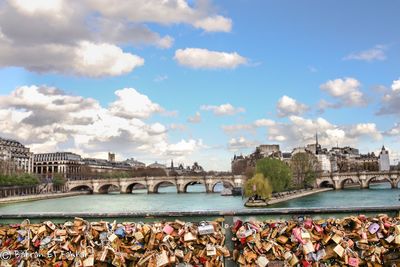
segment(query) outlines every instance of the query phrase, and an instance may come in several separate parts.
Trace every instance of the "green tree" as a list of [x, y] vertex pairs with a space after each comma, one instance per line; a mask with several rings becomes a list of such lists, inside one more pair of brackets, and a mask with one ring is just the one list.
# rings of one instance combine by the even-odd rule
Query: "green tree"
[[272, 158], [265, 158], [257, 161], [256, 166], [256, 172], [264, 175], [269, 180], [274, 192], [279, 192], [287, 190], [290, 188], [291, 184], [292, 175], [290, 167], [287, 164], [280, 160]]
[[293, 180], [295, 187], [302, 188], [308, 186], [313, 186], [317, 177], [318, 173], [320, 169], [318, 159], [313, 155], [309, 153], [303, 152], [293, 154], [290, 165], [292, 170], [294, 179]]
[[15, 174], [9, 175], [0, 175], [0, 186], [31, 186], [39, 184], [39, 180], [36, 176], [26, 173], [24, 173], [19, 175]]
[[256, 194], [266, 199], [270, 197], [272, 192], [272, 188], [268, 179], [265, 178], [263, 174], [256, 174], [254, 177], [246, 181], [245, 186], [245, 194], [248, 198], [249, 197], [255, 194]]
[[52, 181], [54, 186], [61, 186], [66, 185], [64, 184], [68, 181], [66, 179], [62, 174], [56, 173], [55, 175], [54, 173], [53, 179]]

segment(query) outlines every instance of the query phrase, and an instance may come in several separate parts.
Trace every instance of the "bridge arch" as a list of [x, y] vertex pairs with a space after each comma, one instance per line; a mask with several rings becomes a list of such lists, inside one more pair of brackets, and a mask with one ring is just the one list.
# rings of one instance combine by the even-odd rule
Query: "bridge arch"
[[204, 191], [199, 191], [202, 192], [207, 192], [207, 187], [204, 181], [202, 180], [192, 180], [190, 181], [184, 181], [186, 182], [182, 185], [181, 190], [181, 192], [186, 193], [188, 193], [188, 187], [193, 185], [200, 184], [204, 186]]
[[83, 185], [72, 186], [74, 187], [69, 188], [69, 191], [91, 191], [89, 192], [93, 193], [93, 188], [91, 186], [82, 184]]
[[359, 180], [356, 178], [350, 177], [346, 177], [345, 179], [344, 177], [340, 183], [340, 187], [341, 189], [345, 188], [345, 184], [349, 181], [350, 181], [354, 184], [358, 184], [361, 189], [361, 184]]
[[318, 188], [334, 188], [334, 184], [332, 180], [324, 180], [322, 181], [318, 184]]
[[389, 177], [381, 176], [373, 176], [375, 177], [371, 177], [366, 180], [366, 184], [369, 189], [369, 185], [370, 187], [371, 182], [375, 181], [388, 182], [390, 184], [392, 184], [392, 182]]
[[229, 184], [231, 189], [233, 189], [235, 186], [234, 182], [229, 180], [218, 180], [220, 181], [216, 181], [211, 185], [210, 192], [216, 192], [214, 191], [217, 184], [222, 184], [220, 183], [224, 184], [222, 185]]
[[153, 193], [159, 193], [159, 190], [160, 186], [164, 185], [167, 186], [173, 186], [175, 187], [177, 192], [179, 192], [178, 187], [177, 189], [176, 183], [175, 181], [167, 180], [163, 180], [165, 181], [160, 181], [155, 184], [152, 191], [150, 192]]
[[119, 184], [115, 183], [108, 183], [104, 184], [98, 187], [97, 192], [95, 193], [106, 194], [107, 194], [109, 190], [111, 187], [115, 187], [119, 189], [117, 190], [120, 191], [120, 187]]
[[122, 193], [133, 193], [134, 190], [136, 186], [142, 187], [147, 190], [147, 186], [146, 183], [138, 182], [133, 182], [129, 184], [128, 184], [126, 188], [124, 190], [123, 188], [121, 189], [125, 191]]

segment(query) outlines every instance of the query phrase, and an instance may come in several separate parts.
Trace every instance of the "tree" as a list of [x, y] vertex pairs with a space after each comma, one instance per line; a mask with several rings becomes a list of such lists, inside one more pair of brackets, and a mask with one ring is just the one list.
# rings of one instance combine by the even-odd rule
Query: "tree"
[[271, 185], [274, 192], [279, 192], [284, 191], [289, 189], [291, 185], [292, 175], [291, 171], [289, 166], [282, 161], [277, 159], [271, 158], [263, 158], [265, 159], [258, 160], [256, 164], [256, 174], [263, 174], [269, 181]]
[[61, 186], [65, 185], [65, 184], [67, 181], [65, 177], [63, 175], [59, 173], [55, 173], [53, 176], [53, 180], [52, 181], [54, 186]]
[[260, 196], [265, 199], [269, 198], [270, 197], [272, 192], [272, 188], [270, 183], [268, 179], [263, 176], [265, 175], [258, 173], [260, 174], [257, 174], [252, 178], [246, 181], [245, 186], [245, 194], [248, 198], [249, 197], [256, 194]]
[[295, 153], [292, 158], [290, 164], [292, 170], [293, 176], [293, 180], [295, 187], [302, 188], [308, 186], [313, 186], [317, 177], [320, 168], [318, 160], [315, 156], [309, 153], [305, 152]]

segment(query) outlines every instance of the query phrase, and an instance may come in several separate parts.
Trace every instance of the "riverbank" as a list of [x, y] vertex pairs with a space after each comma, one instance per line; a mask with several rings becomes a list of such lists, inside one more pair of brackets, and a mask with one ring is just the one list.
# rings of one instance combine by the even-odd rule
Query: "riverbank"
[[288, 194], [280, 197], [273, 197], [268, 200], [268, 205], [271, 205], [283, 202], [294, 199], [299, 198], [310, 195], [328, 191], [335, 190], [332, 188], [316, 188], [318, 189], [305, 190], [301, 190], [300, 192], [292, 194]]
[[65, 197], [83, 195], [88, 194], [91, 192], [83, 191], [75, 191], [77, 192], [57, 193], [53, 193], [36, 195], [32, 195], [18, 196], [3, 198], [0, 199], [0, 204], [7, 204], [20, 202], [24, 202], [31, 201], [48, 199], [61, 198]]

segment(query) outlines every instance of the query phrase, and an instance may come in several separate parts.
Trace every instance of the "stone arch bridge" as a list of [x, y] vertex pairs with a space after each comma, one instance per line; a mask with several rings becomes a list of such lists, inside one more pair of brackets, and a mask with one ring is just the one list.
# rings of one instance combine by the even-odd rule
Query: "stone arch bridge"
[[348, 183], [359, 184], [361, 188], [368, 188], [371, 182], [389, 182], [392, 188], [397, 188], [400, 180], [400, 171], [378, 171], [376, 172], [356, 172], [336, 173], [324, 174], [316, 179], [316, 183], [317, 187], [332, 187], [336, 189], [343, 189], [345, 184]]
[[95, 194], [107, 193], [110, 187], [117, 187], [121, 193], [131, 193], [134, 186], [139, 185], [146, 188], [148, 193], [157, 193], [160, 186], [163, 185], [172, 185], [176, 187], [178, 193], [186, 193], [188, 186], [195, 184], [204, 184], [207, 193], [213, 192], [215, 185], [222, 182], [223, 183], [228, 184], [232, 187], [242, 187], [245, 180], [245, 176], [239, 175], [234, 176], [197, 176], [157, 177], [144, 177], [122, 178], [97, 179], [79, 180], [72, 180], [67, 182], [67, 187], [68, 191], [84, 190], [88, 190]]

